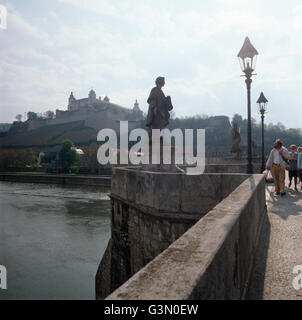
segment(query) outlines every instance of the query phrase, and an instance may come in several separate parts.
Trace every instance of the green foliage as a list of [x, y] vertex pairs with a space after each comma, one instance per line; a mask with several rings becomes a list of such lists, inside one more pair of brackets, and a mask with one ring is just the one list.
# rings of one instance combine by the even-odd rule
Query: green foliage
[[37, 113], [33, 112], [32, 113], [31, 111], [27, 113], [27, 119], [30, 120], [34, 120], [38, 119], [38, 117]]
[[[264, 125], [264, 137], [265, 153], [269, 152], [273, 146], [274, 141], [278, 138], [281, 139], [285, 147], [289, 147], [289, 145], [294, 144], [298, 146], [302, 145], [302, 134], [301, 129], [294, 129], [292, 128], [288, 129], [280, 122], [276, 125], [270, 123]], [[239, 114], [235, 114], [232, 121], [237, 122], [240, 132], [242, 141], [242, 145], [247, 145], [247, 119], [243, 119]], [[261, 121], [258, 122], [254, 119], [252, 119], [252, 138], [256, 143], [259, 148], [262, 143], [262, 130]]]
[[32, 166], [36, 164], [37, 162], [37, 158], [35, 152], [30, 148], [28, 149], [26, 149], [23, 154], [24, 161], [26, 164], [27, 165]]
[[233, 118], [232, 119], [232, 125], [235, 123], [239, 124], [238, 125], [238, 127], [240, 123], [241, 124], [243, 120], [242, 116], [238, 114], [234, 114]]
[[79, 171], [79, 167], [77, 166], [71, 166], [70, 168], [70, 172], [74, 174], [77, 174]]
[[37, 158], [35, 153], [34, 153], [32, 149], [26, 149], [26, 150], [19, 151], [21, 150], [15, 151], [17, 150], [1, 150], [0, 153], [0, 168], [5, 170], [10, 168], [17, 169], [22, 169], [29, 166], [31, 167], [35, 166], [37, 162]]
[[8, 123], [0, 123], [0, 132], [5, 132], [9, 131], [10, 128], [12, 124]]
[[55, 117], [55, 113], [52, 111], [50, 110], [45, 112], [45, 117], [48, 119], [53, 119]]
[[[198, 129], [206, 129], [206, 136], [205, 138], [206, 146], [229, 146], [231, 143], [231, 132], [230, 125], [229, 121], [227, 117], [215, 117], [210, 118], [205, 115], [201, 116], [197, 115], [198, 116], [180, 118], [170, 119], [168, 127], [171, 130], [178, 128], [182, 129], [183, 133], [185, 129], [194, 129], [194, 131]], [[194, 134], [194, 146], [196, 146], [196, 134]], [[213, 123], [213, 120], [218, 121], [217, 123]]]
[[88, 172], [95, 174], [99, 172], [102, 168], [103, 166], [98, 162], [97, 157], [97, 152], [100, 145], [96, 143], [93, 143], [83, 149], [84, 153], [80, 158], [79, 165], [80, 167]]
[[45, 154], [41, 156], [41, 163], [50, 163], [51, 161], [56, 159], [56, 154], [54, 153], [45, 153]]
[[75, 164], [78, 160], [78, 156], [74, 148], [74, 144], [71, 140], [67, 139], [63, 141], [62, 142], [62, 148], [59, 153], [59, 158], [61, 159], [62, 163], [63, 170], [70, 170], [71, 166]]

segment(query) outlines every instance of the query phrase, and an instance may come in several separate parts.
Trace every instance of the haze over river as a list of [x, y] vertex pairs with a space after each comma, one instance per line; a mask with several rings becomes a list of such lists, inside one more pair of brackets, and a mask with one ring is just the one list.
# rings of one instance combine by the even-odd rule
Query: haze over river
[[94, 277], [110, 236], [110, 200], [108, 196], [109, 189], [100, 187], [68, 186], [9, 182], [0, 182], [0, 265], [4, 265], [7, 270], [7, 290], [0, 290], [0, 299], [95, 299]]

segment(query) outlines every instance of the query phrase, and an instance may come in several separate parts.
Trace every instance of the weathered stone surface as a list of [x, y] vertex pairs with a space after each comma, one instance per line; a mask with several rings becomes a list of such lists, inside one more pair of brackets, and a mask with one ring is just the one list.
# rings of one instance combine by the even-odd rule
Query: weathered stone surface
[[137, 171], [133, 170], [129, 170], [128, 173], [128, 182], [127, 196], [127, 200], [132, 203], [136, 203], [137, 185]]
[[55, 184], [78, 185], [101, 186], [110, 186], [111, 181], [111, 177], [107, 176], [92, 176], [86, 177], [88, 176], [74, 175], [74, 176], [63, 174], [56, 174], [58, 175], [52, 174], [33, 174], [11, 173], [2, 173], [0, 176], [0, 181], [22, 182], [29, 183], [38, 183]]
[[166, 173], [167, 174], [157, 173], [155, 176], [155, 185], [153, 190], [154, 198], [154, 208], [160, 211], [176, 212], [180, 212], [180, 200], [182, 188], [182, 174]]
[[246, 180], [246, 174], [234, 173], [230, 175], [222, 175], [221, 184], [221, 188], [222, 194], [221, 196], [223, 200], [226, 197], [234, 190], [245, 180]]
[[[181, 300], [190, 299], [239, 299], [245, 296], [247, 286], [261, 228], [266, 212], [265, 195], [265, 179], [263, 175], [253, 175], [247, 179], [226, 198], [164, 251], [133, 276], [106, 299], [177, 299]], [[175, 224], [171, 229], [177, 228]]]
[[146, 175], [140, 172], [136, 172], [136, 184], [133, 186], [129, 186], [129, 188], [134, 188], [136, 193], [136, 199], [135, 203], [138, 205], [146, 206], [152, 208], [153, 208], [154, 204], [154, 196], [155, 180], [154, 175]]
[[205, 214], [211, 209], [220, 201], [222, 197], [221, 186], [221, 175], [205, 175], [187, 176], [183, 175], [183, 184], [181, 202], [181, 211], [192, 214]]
[[111, 258], [112, 250], [112, 244], [113, 240], [111, 239], [110, 239], [97, 271], [95, 279], [96, 299], [103, 299], [107, 296], [112, 292], [111, 283], [111, 270], [112, 256]]
[[[112, 231], [111, 278], [110, 286], [112, 291], [137, 272], [180, 237], [185, 241], [187, 235], [181, 236], [203, 216], [217, 205], [223, 198], [234, 190], [249, 175], [234, 175], [231, 179], [228, 175], [218, 174], [206, 174], [199, 176], [188, 176], [177, 173], [170, 173], [148, 172], [140, 170], [117, 168], [113, 177], [111, 197], [112, 201], [112, 208], [111, 227]], [[221, 224], [213, 228], [213, 217], [209, 216], [206, 220], [203, 230], [195, 234], [199, 241], [203, 232], [217, 231], [218, 238]], [[237, 207], [235, 202], [231, 208], [227, 207], [220, 210], [215, 219], [229, 215], [229, 211]], [[205, 246], [210, 240], [202, 238]], [[227, 223], [223, 225], [226, 233], [228, 229]], [[109, 263], [103, 264], [102, 268], [108, 268]], [[187, 249], [192, 251], [192, 244], [189, 244]], [[221, 218], [220, 222], [230, 221]], [[179, 242], [175, 242], [176, 249], [179, 244]], [[211, 230], [206, 229], [208, 224]], [[105, 274], [109, 273], [104, 269]]]

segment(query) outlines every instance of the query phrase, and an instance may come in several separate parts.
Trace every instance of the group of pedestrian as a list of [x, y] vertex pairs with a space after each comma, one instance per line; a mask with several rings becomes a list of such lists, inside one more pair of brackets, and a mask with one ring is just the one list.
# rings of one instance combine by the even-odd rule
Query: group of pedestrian
[[286, 170], [288, 171], [289, 183], [288, 187], [291, 188], [293, 179], [294, 181], [294, 187], [296, 191], [298, 190], [297, 186], [301, 181], [301, 191], [302, 189], [302, 147], [298, 147], [298, 149], [296, 145], [292, 144], [289, 151], [284, 147], [281, 140], [277, 139], [274, 144], [274, 147], [271, 151], [268, 159], [266, 165], [266, 169], [271, 171], [274, 180], [275, 188], [275, 194], [283, 196], [285, 195], [285, 174]]

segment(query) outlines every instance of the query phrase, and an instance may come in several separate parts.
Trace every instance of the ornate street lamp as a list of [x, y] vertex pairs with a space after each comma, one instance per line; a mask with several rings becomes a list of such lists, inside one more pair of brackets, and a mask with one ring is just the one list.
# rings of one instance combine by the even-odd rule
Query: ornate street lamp
[[264, 151], [264, 115], [267, 111], [266, 112], [266, 108], [268, 101], [264, 95], [262, 91], [257, 101], [257, 102], [259, 109], [260, 114], [261, 112], [262, 128], [262, 162], [261, 171], [262, 173], [265, 169]]
[[253, 172], [252, 157], [251, 124], [251, 87], [253, 71], [255, 70], [258, 52], [253, 46], [250, 41], [248, 37], [246, 37], [243, 45], [240, 51], [237, 56], [238, 56], [241, 68], [246, 77], [247, 95], [248, 119], [248, 133], [247, 137], [248, 145], [248, 158], [247, 173], [252, 174]]

